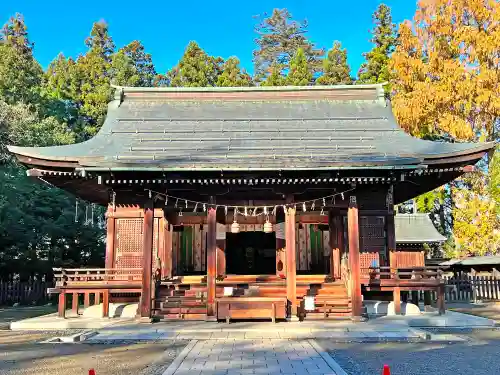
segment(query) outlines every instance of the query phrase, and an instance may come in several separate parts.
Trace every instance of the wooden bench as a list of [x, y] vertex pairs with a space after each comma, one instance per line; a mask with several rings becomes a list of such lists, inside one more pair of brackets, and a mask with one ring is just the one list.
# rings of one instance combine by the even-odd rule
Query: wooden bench
[[219, 320], [226, 320], [227, 324], [232, 319], [271, 319], [273, 323], [278, 319], [285, 319], [286, 315], [287, 299], [278, 297], [221, 297], [216, 300], [217, 318]]

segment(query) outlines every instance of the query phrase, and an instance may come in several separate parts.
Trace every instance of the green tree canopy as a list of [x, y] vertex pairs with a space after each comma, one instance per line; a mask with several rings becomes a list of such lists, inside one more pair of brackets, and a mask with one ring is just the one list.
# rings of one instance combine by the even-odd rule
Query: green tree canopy
[[255, 40], [258, 47], [253, 52], [253, 57], [255, 73], [255, 79], [260, 82], [273, 72], [277, 67], [281, 67], [286, 70], [289, 70], [291, 60], [299, 48], [302, 49], [309, 65], [314, 73], [320, 68], [320, 59], [324, 54], [324, 50], [316, 47], [314, 43], [307, 38], [307, 21], [294, 21], [288, 9], [274, 9], [271, 16], [264, 14], [264, 19], [256, 26], [255, 30], [258, 36]]
[[0, 98], [11, 104], [21, 101], [28, 104], [37, 105], [39, 101], [39, 91], [43, 73], [41, 66], [33, 57], [33, 46], [28, 37], [27, 29], [22, 15], [16, 14], [3, 27], [0, 33]]
[[252, 86], [253, 82], [251, 76], [239, 67], [240, 62], [238, 58], [234, 57], [231, 57], [225, 61], [222, 67], [222, 71], [217, 80], [217, 86], [224, 87], [233, 87]]
[[[358, 73], [358, 79], [357, 83], [377, 83], [390, 82], [391, 76], [389, 65], [390, 58], [395, 49], [397, 40], [396, 27], [392, 20], [391, 11], [389, 7], [381, 3], [373, 15], [373, 21], [375, 26], [371, 31], [372, 35], [371, 42], [374, 45], [372, 50], [364, 54], [366, 62], [362, 64]], [[386, 86], [386, 92], [389, 92], [391, 86]]]
[[113, 84], [121, 86], [144, 87], [149, 87], [153, 85], [156, 74], [155, 68], [150, 54], [145, 52], [145, 48], [140, 41], [134, 41], [129, 44], [119, 49], [117, 53], [113, 55], [112, 62], [112, 80]]
[[170, 86], [177, 87], [205, 87], [216, 86], [220, 72], [221, 74], [223, 60], [218, 57], [209, 56], [196, 42], [191, 41], [188, 45], [182, 57], [176, 66], [167, 73], [167, 79]]
[[316, 84], [321, 85], [350, 84], [352, 83], [352, 79], [350, 75], [350, 68], [347, 61], [347, 50], [342, 48], [341, 42], [335, 41], [332, 48], [328, 52], [326, 57], [323, 61], [321, 76], [316, 80]]
[[305, 86], [310, 84], [313, 78], [313, 74], [310, 68], [306, 57], [302, 48], [299, 48], [296, 53], [294, 57], [290, 61], [290, 66], [286, 80], [286, 85], [299, 86]]

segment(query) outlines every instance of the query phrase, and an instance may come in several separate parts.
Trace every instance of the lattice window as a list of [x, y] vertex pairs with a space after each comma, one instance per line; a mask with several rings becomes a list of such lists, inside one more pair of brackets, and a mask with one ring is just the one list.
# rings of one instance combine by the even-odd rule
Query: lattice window
[[[116, 233], [115, 248], [115, 268], [141, 268], [142, 266], [143, 253], [142, 249], [143, 237], [143, 218], [123, 218], [121, 219], [116, 219], [115, 229]], [[156, 267], [156, 260], [158, 256], [159, 234], [159, 218], [155, 218], [153, 225], [153, 248], [152, 261], [153, 271]]]
[[[385, 222], [385, 216], [359, 216], [360, 253], [377, 253], [377, 258], [379, 259], [380, 265], [387, 265], [387, 244]], [[348, 226], [347, 217], [344, 215], [344, 242], [346, 251], [348, 251]], [[371, 263], [366, 266], [371, 266]]]

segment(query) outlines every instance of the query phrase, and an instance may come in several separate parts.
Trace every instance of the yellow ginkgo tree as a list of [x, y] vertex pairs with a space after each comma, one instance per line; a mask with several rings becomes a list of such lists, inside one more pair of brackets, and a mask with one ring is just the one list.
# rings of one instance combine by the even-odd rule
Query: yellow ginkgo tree
[[[414, 19], [400, 25], [397, 47], [391, 57], [390, 68], [393, 77], [392, 88], [392, 104], [399, 124], [412, 135], [425, 138], [438, 138], [459, 141], [497, 141], [500, 124], [500, 0], [420, 0]], [[453, 237], [457, 256], [492, 254], [500, 252], [498, 187], [499, 177], [498, 157], [491, 152], [483, 162], [477, 172], [451, 184], [447, 189], [452, 192]]]

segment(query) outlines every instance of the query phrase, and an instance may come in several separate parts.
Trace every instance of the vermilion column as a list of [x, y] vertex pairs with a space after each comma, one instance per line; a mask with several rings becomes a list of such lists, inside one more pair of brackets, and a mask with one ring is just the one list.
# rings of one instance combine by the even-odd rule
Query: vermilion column
[[295, 216], [296, 212], [295, 208], [286, 208], [285, 217], [286, 255], [286, 267], [287, 271], [286, 278], [287, 299], [290, 306], [290, 318], [293, 319], [297, 318], [296, 284], [296, 253], [295, 230]]
[[152, 278], [152, 263], [153, 241], [153, 233], [154, 213], [152, 205], [145, 206], [143, 224], [143, 262], [142, 287], [140, 305], [140, 314], [141, 318], [151, 318]]
[[215, 320], [216, 318], [215, 304], [216, 288], [216, 279], [217, 263], [216, 256], [217, 252], [216, 233], [217, 228], [216, 215], [216, 209], [212, 207], [208, 209], [207, 224], [207, 313], [206, 320]]
[[351, 282], [352, 317], [355, 321], [361, 319], [362, 313], [362, 301], [361, 288], [360, 273], [359, 250], [359, 222], [357, 201], [355, 196], [351, 196], [348, 211], [348, 230], [349, 252], [349, 263]]

